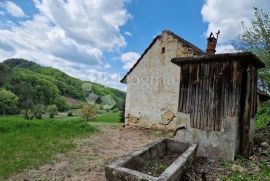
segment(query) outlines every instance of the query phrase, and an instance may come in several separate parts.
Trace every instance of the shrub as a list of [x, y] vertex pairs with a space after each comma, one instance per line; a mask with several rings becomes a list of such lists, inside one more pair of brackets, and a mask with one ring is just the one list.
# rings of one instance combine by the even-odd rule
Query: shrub
[[42, 119], [42, 114], [46, 113], [45, 112], [45, 109], [43, 105], [39, 105], [37, 110], [34, 112], [36, 112], [35, 117], [38, 119]]
[[57, 113], [57, 106], [55, 105], [52, 105], [48, 106], [47, 110], [49, 114], [50, 118], [54, 118], [54, 117]]
[[87, 105], [83, 106], [83, 107], [81, 111], [82, 113], [82, 117], [86, 119], [86, 121], [89, 121], [89, 119], [94, 117], [96, 114], [96, 109], [95, 105]]
[[56, 98], [55, 101], [55, 105], [57, 106], [57, 110], [61, 112], [67, 111], [71, 108], [70, 107], [67, 103], [64, 97], [60, 96]]
[[4, 90], [0, 90], [0, 114], [14, 114], [18, 113], [18, 109], [17, 106], [18, 102], [18, 98], [15, 94], [10, 91]]
[[117, 108], [115, 108], [111, 111], [113, 111], [113, 113], [119, 112], [119, 109]]
[[42, 114], [38, 113], [37, 114], [35, 117], [38, 119], [42, 119]]
[[68, 112], [67, 116], [71, 117], [72, 115], [73, 117], [73, 113], [72, 112]]
[[256, 117], [256, 127], [259, 128], [265, 127], [266, 125], [270, 123], [270, 101], [266, 101], [268, 102], [264, 102], [263, 104], [259, 106]]
[[97, 113], [100, 114], [106, 113], [108, 111], [102, 110], [97, 110]]
[[78, 103], [74, 103], [70, 105], [70, 109], [81, 109], [82, 108], [84, 104], [80, 102]]

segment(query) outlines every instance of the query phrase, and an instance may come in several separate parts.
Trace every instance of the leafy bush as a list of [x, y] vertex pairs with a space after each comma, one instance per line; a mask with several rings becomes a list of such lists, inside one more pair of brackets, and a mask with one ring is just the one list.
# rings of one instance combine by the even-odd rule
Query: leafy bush
[[115, 108], [111, 111], [115, 113], [120, 111], [119, 110], [118, 108], [117, 108]]
[[96, 114], [96, 110], [95, 105], [86, 105], [82, 108], [81, 112], [82, 110], [82, 117], [86, 119], [86, 121], [89, 121], [89, 119], [94, 117]]
[[72, 103], [74, 104], [70, 105], [70, 109], [81, 109], [83, 107], [84, 103], [83, 102], [79, 102], [77, 103]]
[[55, 105], [52, 105], [48, 106], [47, 110], [49, 114], [50, 118], [54, 118], [54, 117], [57, 113], [57, 106]]
[[0, 114], [14, 114], [18, 113], [18, 109], [17, 106], [18, 102], [18, 98], [15, 94], [10, 91], [4, 90], [0, 90]]
[[46, 113], [45, 112], [45, 110], [44, 106], [41, 106], [40, 109], [38, 109], [35, 117], [38, 119], [42, 119], [42, 114]]
[[265, 127], [268, 124], [270, 124], [270, 101], [266, 101], [268, 102], [263, 103], [258, 109], [256, 117], [256, 127], [259, 128]]
[[55, 105], [57, 106], [57, 110], [61, 112], [68, 111], [70, 108], [66, 101], [64, 97], [60, 96], [58, 96], [55, 100]]
[[98, 114], [102, 114], [108, 112], [105, 110], [101, 110], [103, 109], [97, 111]]

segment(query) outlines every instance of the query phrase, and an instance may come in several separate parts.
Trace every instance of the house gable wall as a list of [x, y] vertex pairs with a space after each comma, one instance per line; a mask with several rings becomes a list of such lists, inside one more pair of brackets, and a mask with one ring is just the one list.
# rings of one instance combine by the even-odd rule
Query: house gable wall
[[[148, 128], [175, 129], [177, 125], [175, 124], [174, 118], [177, 112], [179, 91], [180, 73], [180, 68], [171, 62], [171, 59], [175, 57], [183, 57], [195, 55], [194, 51], [186, 46], [173, 36], [166, 32], [161, 35], [147, 52], [136, 66], [130, 73], [127, 78], [127, 90], [126, 101], [125, 118], [126, 116], [125, 124], [130, 125], [134, 125]], [[163, 125], [169, 123], [167, 126]]]

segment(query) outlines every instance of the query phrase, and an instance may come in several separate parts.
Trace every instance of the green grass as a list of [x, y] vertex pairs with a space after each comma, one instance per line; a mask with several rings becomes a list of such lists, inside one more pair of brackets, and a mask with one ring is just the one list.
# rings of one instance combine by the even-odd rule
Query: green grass
[[120, 123], [120, 113], [119, 111], [117, 112], [107, 112], [100, 115], [97, 115], [93, 120], [92, 118], [91, 122], [99, 122], [114, 123]]
[[[231, 171], [228, 175], [223, 177], [221, 180], [224, 181], [263, 181], [270, 180], [270, 168], [265, 160], [261, 160], [261, 161], [257, 163], [251, 162], [253, 161], [245, 160], [243, 161], [238, 159], [238, 160], [235, 161], [234, 164], [241, 166], [244, 168], [248, 168], [249, 171], [242, 172], [238, 171]], [[230, 169], [232, 165], [233, 164], [227, 163], [227, 164], [230, 165]], [[256, 166], [258, 170], [255, 169]], [[229, 169], [228, 167], [227, 169]]]
[[256, 118], [256, 128], [263, 128], [267, 126], [267, 124], [270, 124], [270, 101], [266, 101], [268, 102], [265, 102], [261, 105], [258, 107]]
[[50, 163], [56, 154], [68, 151], [75, 147], [75, 145], [72, 140], [75, 138], [85, 136], [95, 132], [96, 128], [81, 120], [75, 117], [49, 119], [35, 120], [26, 120], [19, 116], [0, 116], [0, 180], [3, 180], [13, 173], [28, 168], [36, 168], [42, 164]]
[[[231, 163], [225, 161], [221, 161], [220, 164], [222, 166], [226, 169], [228, 174], [220, 179], [223, 181], [266, 181], [270, 180], [270, 175], [269, 154], [269, 148], [265, 149], [263, 149], [255, 145], [256, 149], [252, 149], [254, 152], [255, 160], [245, 158], [239, 155], [237, 156], [235, 161]], [[254, 142], [256, 143], [260, 143], [265, 141], [269, 143], [270, 133], [269, 135], [270, 125], [268, 124], [267, 124], [262, 127], [257, 128], [255, 134]], [[233, 168], [234, 165], [234, 170]]]
[[[115, 112], [111, 111], [107, 112], [105, 112], [101, 114], [97, 114], [97, 116], [89, 121], [89, 123], [94, 123], [92, 122], [99, 123], [120, 123], [120, 118], [121, 118], [120, 116], [121, 112], [119, 111]], [[80, 116], [72, 116], [70, 117], [63, 117], [60, 119], [66, 121], [71, 120], [76, 120], [85, 121], [85, 119]]]

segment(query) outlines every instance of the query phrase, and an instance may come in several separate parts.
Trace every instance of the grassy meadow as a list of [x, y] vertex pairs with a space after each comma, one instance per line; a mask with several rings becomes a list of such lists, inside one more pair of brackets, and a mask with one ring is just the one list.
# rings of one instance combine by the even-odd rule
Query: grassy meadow
[[109, 111], [111, 112], [106, 112], [96, 116], [93, 120], [90, 121], [93, 122], [99, 122], [114, 123], [120, 123], [120, 114], [121, 112], [119, 111], [115, 112]]
[[73, 138], [77, 138], [89, 135], [95, 133], [97, 129], [78, 117], [54, 118], [48, 118], [40, 120], [26, 120], [21, 116], [1, 116], [0, 121], [0, 180], [7, 178], [11, 174], [22, 170], [26, 168], [36, 168], [41, 165], [50, 162], [56, 154], [66, 152], [74, 148]]

